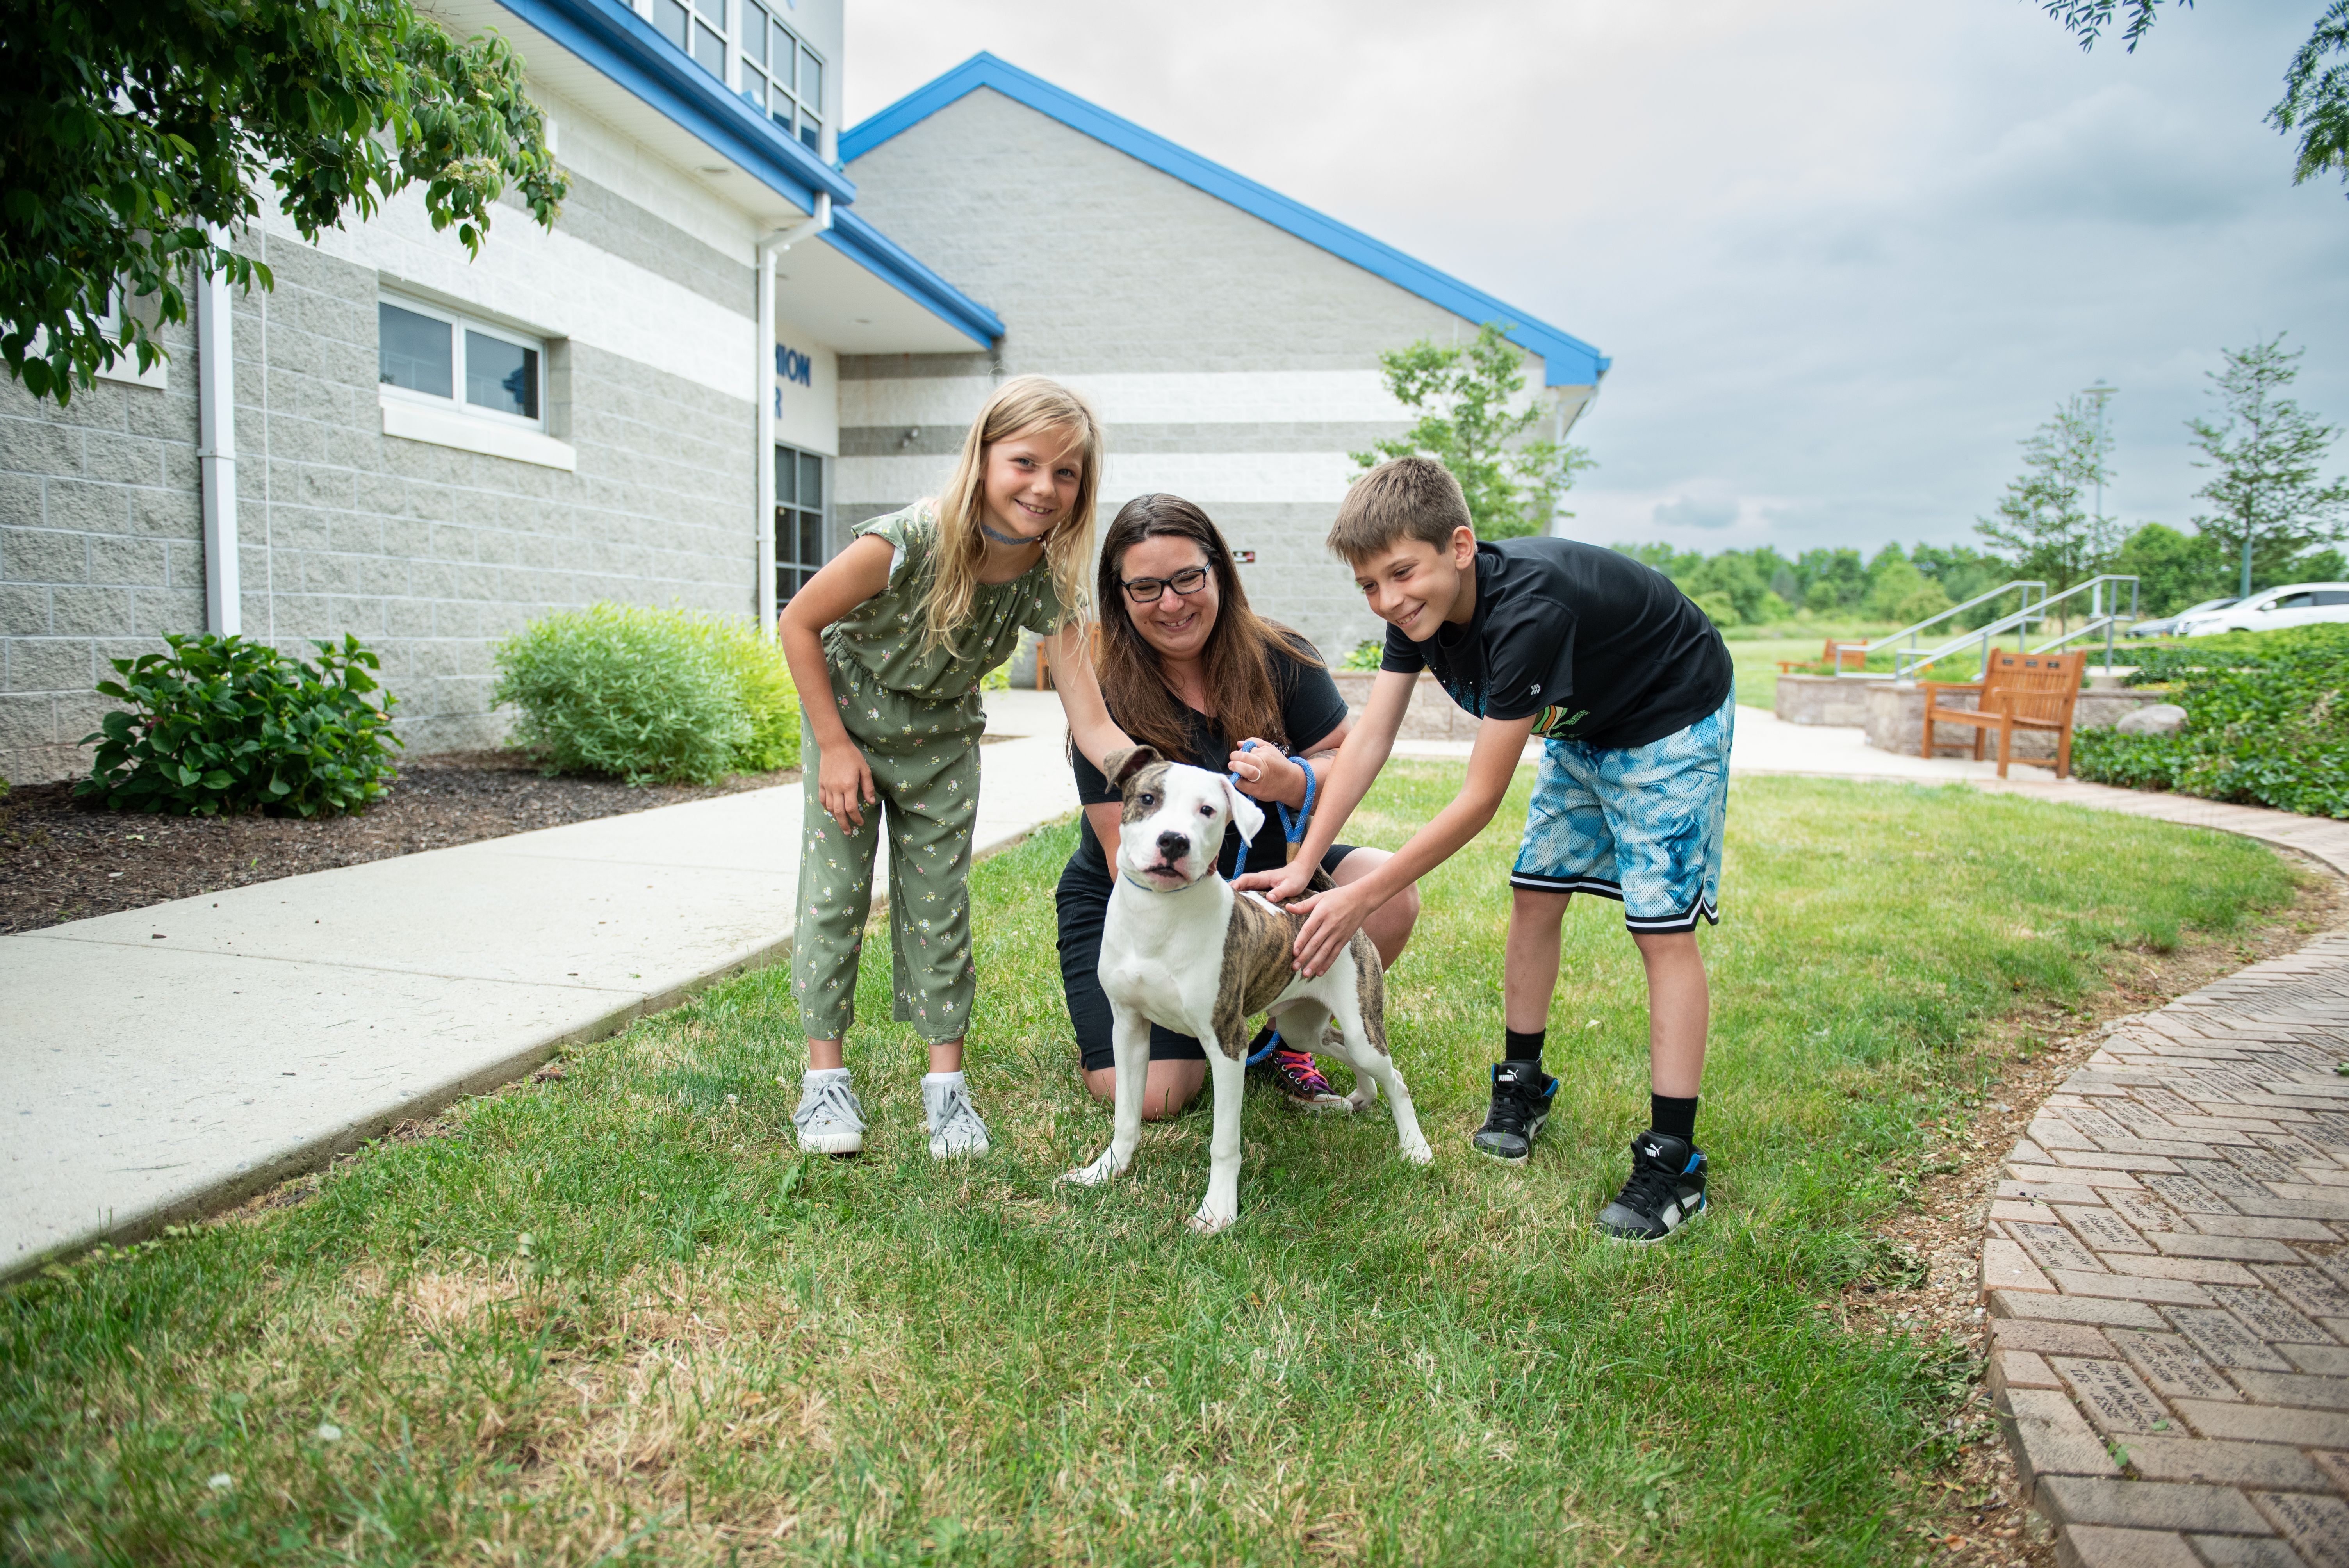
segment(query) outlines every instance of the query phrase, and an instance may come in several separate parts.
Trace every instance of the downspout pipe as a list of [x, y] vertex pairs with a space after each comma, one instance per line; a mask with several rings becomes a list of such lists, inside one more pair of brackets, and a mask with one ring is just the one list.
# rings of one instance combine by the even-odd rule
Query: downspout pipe
[[777, 634], [778, 606], [775, 546], [775, 428], [781, 392], [775, 375], [777, 259], [794, 243], [830, 229], [833, 220], [831, 194], [821, 191], [815, 194], [814, 210], [807, 218], [770, 233], [757, 247], [757, 304], [753, 386], [756, 392], [756, 449], [754, 460], [756, 594], [757, 616], [763, 634], [771, 638]]
[[[204, 273], [196, 286], [200, 428], [198, 450], [202, 507], [207, 630], [223, 636], [241, 634], [241, 598], [235, 447], [232, 303], [229, 280], [222, 271]], [[215, 243], [225, 242], [225, 235], [215, 234]]]

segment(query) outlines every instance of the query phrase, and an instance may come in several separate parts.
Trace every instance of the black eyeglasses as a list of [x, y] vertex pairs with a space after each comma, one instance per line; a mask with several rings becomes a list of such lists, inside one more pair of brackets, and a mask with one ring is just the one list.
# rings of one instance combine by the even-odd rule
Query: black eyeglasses
[[1161, 598], [1164, 590], [1171, 587], [1177, 595], [1186, 597], [1200, 591], [1206, 583], [1209, 574], [1207, 567], [1195, 566], [1182, 570], [1165, 578], [1146, 577], [1122, 581], [1122, 585], [1133, 603], [1143, 604], [1154, 603]]

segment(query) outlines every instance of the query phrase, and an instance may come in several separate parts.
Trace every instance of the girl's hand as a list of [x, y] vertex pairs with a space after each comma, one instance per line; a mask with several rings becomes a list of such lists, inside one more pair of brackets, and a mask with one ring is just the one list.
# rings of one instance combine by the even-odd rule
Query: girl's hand
[[1258, 892], [1273, 903], [1285, 907], [1306, 892], [1317, 863], [1299, 859], [1276, 871], [1248, 872], [1232, 882], [1236, 892]]
[[820, 806], [835, 820], [860, 830], [864, 825], [863, 807], [876, 803], [877, 795], [870, 769], [860, 749], [852, 742], [820, 746], [818, 789]]
[[1257, 738], [1253, 749], [1234, 749], [1227, 760], [1226, 773], [1238, 775], [1237, 789], [1255, 799], [1292, 806], [1303, 804], [1306, 765], [1286, 757], [1282, 750]]
[[1371, 912], [1359, 882], [1332, 887], [1288, 907], [1291, 913], [1307, 915], [1292, 946], [1292, 968], [1307, 977], [1319, 976], [1332, 965]]

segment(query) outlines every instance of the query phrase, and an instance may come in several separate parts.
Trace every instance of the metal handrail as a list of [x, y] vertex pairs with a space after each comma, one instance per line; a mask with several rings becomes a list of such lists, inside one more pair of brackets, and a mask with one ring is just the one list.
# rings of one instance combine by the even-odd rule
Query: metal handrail
[[[1919, 623], [1865, 644], [1847, 643], [1837, 645], [1834, 673], [1838, 676], [1866, 674], [1865, 664], [1868, 655], [1907, 638], [1913, 653], [1917, 634], [1969, 609], [2018, 590], [2022, 592], [2023, 615], [2031, 615], [2035, 603], [2044, 603], [2046, 584], [2043, 580], [2015, 580], [1963, 602]], [[1843, 664], [1846, 652], [1857, 652], [1862, 660], [1859, 670], [1847, 670]], [[1971, 641], [1975, 634], [1968, 633], [1951, 647], [1961, 646]], [[2033, 589], [2042, 596], [2038, 602], [2033, 599]]]
[[[2105, 573], [2097, 575], [1966, 634], [1920, 656], [1912, 652], [1897, 656], [1895, 680], [1908, 680], [1935, 662], [1980, 643], [1983, 670], [1987, 671], [1992, 644], [1996, 637], [2012, 630], [2024, 642], [2030, 624], [2045, 620], [2048, 608], [2083, 593], [2090, 593], [2090, 621], [2077, 630], [2027, 652], [2046, 653], [2099, 629], [2106, 634], [2106, 666], [2112, 665], [2114, 628], [2121, 620], [2136, 618], [2140, 578], [2133, 574]], [[2119, 585], [2128, 584], [2130, 609], [2125, 614], [2119, 610]]]

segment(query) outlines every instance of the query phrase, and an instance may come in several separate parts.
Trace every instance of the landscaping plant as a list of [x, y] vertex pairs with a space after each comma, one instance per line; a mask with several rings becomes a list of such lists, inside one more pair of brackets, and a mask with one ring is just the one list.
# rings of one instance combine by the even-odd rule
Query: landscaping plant
[[391, 730], [392, 693], [383, 690], [379, 706], [367, 698], [381, 687], [368, 672], [379, 669], [378, 656], [348, 634], [341, 645], [318, 640], [316, 664], [295, 659], [266, 644], [208, 634], [197, 637], [165, 635], [171, 652], [109, 661], [122, 679], [98, 682], [97, 691], [130, 706], [108, 713], [84, 744], [98, 742], [91, 774], [74, 792], [115, 809], [207, 816], [255, 810], [305, 818], [361, 810], [386, 793], [395, 770], [390, 748], [404, 745]]
[[2326, 817], [2349, 818], [2349, 624], [2332, 624], [2205, 639], [2146, 651], [2131, 684], [2174, 681], [2188, 719], [2173, 735], [2125, 735], [2108, 728], [2084, 729], [2075, 736], [2072, 767], [2084, 779], [2131, 788], [2161, 789]]
[[603, 603], [542, 617], [499, 644], [493, 653], [500, 673], [492, 705], [513, 704], [521, 712], [512, 744], [541, 754], [547, 771], [605, 773], [634, 785], [656, 782], [714, 783], [731, 771], [767, 771], [798, 763], [800, 708], [781, 652], [744, 624], [696, 612]]

